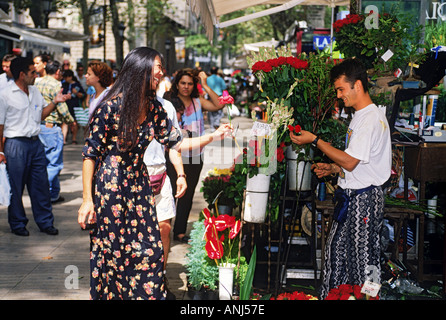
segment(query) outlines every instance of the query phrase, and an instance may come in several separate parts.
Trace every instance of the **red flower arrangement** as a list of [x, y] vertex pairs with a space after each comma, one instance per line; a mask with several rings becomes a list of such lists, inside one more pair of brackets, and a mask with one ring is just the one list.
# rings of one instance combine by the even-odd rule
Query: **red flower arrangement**
[[[236, 220], [235, 216], [230, 216], [225, 214], [217, 216], [218, 217], [212, 216], [209, 210], [206, 208], [202, 211], [205, 218], [204, 223], [205, 227], [206, 225], [205, 232], [206, 243], [205, 247], [207, 254], [210, 259], [215, 260], [216, 264], [219, 265], [218, 260], [224, 258], [224, 248], [225, 240], [227, 240], [227, 248], [228, 253], [226, 257], [229, 260], [232, 249], [233, 242], [231, 242], [238, 234], [240, 232], [241, 224], [240, 220]], [[227, 239], [225, 239], [224, 231], [229, 230], [229, 232], [226, 236]]]
[[335, 32], [339, 32], [343, 26], [351, 24], [356, 24], [364, 19], [364, 16], [363, 16], [356, 14], [348, 14], [346, 17], [346, 18], [338, 20], [332, 24]]
[[272, 71], [274, 67], [277, 68], [283, 66], [290, 66], [296, 69], [306, 69], [308, 66], [308, 62], [292, 56], [287, 57], [281, 57], [265, 60], [267, 61], [258, 61], [254, 63], [251, 69], [254, 73], [258, 71], [262, 71], [267, 73]]
[[362, 286], [358, 285], [342, 284], [330, 290], [325, 300], [380, 300], [378, 295], [375, 297], [367, 296], [361, 292]]
[[306, 294], [302, 292], [294, 291], [296, 292], [288, 293], [283, 293], [279, 294], [276, 298], [272, 297], [271, 296], [270, 300], [318, 300], [317, 298], [311, 295]]

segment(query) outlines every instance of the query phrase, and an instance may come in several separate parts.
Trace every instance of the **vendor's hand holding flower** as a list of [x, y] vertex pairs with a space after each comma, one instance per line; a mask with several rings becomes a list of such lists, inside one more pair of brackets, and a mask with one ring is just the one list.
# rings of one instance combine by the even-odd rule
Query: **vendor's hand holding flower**
[[316, 139], [316, 135], [308, 131], [302, 130], [301, 129], [300, 134], [297, 135], [293, 133], [295, 132], [290, 131], [290, 137], [292, 142], [298, 145], [310, 144], [311, 143]]
[[334, 173], [332, 165], [328, 163], [316, 163], [312, 165], [311, 168], [314, 172], [318, 178], [328, 176]]

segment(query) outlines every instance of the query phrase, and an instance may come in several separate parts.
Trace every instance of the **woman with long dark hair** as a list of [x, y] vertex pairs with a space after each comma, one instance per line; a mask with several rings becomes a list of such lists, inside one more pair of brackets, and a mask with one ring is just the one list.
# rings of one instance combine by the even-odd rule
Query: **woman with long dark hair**
[[91, 242], [91, 286], [90, 291], [92, 299], [165, 299], [166, 295], [163, 280], [163, 248], [147, 171], [143, 158], [145, 150], [153, 139], [169, 147], [174, 147], [182, 138], [171, 124], [162, 106], [155, 98], [155, 90], [163, 74], [160, 54], [151, 48], [140, 47], [131, 51], [125, 59], [116, 81], [102, 101], [93, 112], [89, 125], [89, 135], [83, 148], [83, 202], [79, 210], [78, 221], [83, 229], [93, 223], [90, 234]]

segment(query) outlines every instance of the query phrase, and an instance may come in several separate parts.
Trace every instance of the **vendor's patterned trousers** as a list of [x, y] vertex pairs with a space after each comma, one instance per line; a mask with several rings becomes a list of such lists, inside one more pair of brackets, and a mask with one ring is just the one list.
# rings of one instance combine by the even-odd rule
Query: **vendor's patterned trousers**
[[381, 249], [380, 236], [383, 221], [384, 201], [384, 196], [381, 187], [377, 187], [359, 194], [352, 196], [353, 190], [345, 190], [347, 195], [351, 196], [346, 221], [343, 223], [333, 222], [326, 244], [325, 251], [325, 263], [323, 274], [322, 285], [320, 291], [320, 298], [325, 299], [329, 290], [342, 284], [361, 285], [367, 279], [377, 283], [381, 282], [380, 274], [381, 270], [380, 265], [380, 253]]

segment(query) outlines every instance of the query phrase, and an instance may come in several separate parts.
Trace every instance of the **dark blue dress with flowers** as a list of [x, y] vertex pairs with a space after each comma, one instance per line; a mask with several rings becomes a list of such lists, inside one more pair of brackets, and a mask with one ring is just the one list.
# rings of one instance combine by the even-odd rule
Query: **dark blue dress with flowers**
[[90, 292], [91, 299], [165, 299], [166, 295], [163, 280], [163, 248], [156, 216], [154, 198], [151, 191], [147, 170], [143, 161], [145, 149], [153, 139], [169, 147], [173, 146], [181, 140], [158, 100], [150, 106], [147, 118], [138, 128], [138, 143], [131, 151], [120, 152], [117, 147], [117, 131], [122, 98], [118, 97], [102, 103], [97, 107], [89, 124], [90, 132], [83, 148], [83, 157], [95, 160], [96, 164], [93, 181], [95, 210], [97, 217], [97, 227], [90, 232], [91, 244], [90, 265], [91, 269]]

